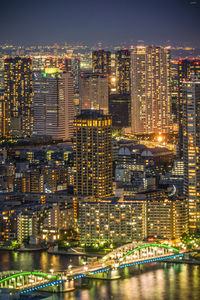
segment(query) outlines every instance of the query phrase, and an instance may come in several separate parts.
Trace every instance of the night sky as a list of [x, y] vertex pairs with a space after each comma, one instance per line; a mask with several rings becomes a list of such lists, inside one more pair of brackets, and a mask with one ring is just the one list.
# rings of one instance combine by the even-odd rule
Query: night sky
[[60, 42], [80, 42], [92, 45], [100, 41], [104, 44], [117, 44], [124, 41], [136, 44], [139, 40], [143, 40], [147, 44], [159, 44], [186, 45], [200, 48], [200, 0], [195, 1], [183, 0], [123, 0], [81, 0], [4, 0], [0, 8], [0, 42], [7, 42], [17, 44], [40, 44]]

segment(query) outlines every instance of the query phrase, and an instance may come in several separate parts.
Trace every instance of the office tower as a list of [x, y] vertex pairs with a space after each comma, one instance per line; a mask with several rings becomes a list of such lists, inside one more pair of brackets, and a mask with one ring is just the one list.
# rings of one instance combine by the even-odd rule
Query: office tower
[[120, 95], [116, 94], [113, 94], [109, 95], [109, 112], [112, 116], [112, 123], [113, 127], [119, 128], [130, 127], [131, 125], [131, 98], [129, 94], [122, 94]]
[[104, 74], [103, 74], [84, 73], [86, 74], [81, 74], [81, 108], [84, 109], [103, 109], [104, 113], [108, 113], [108, 76]]
[[194, 81], [189, 81], [184, 83], [182, 87], [183, 95], [182, 94], [183, 100], [183, 149], [184, 171], [184, 192], [186, 196], [188, 201], [189, 217], [189, 229], [191, 233], [195, 232], [197, 228], [200, 228], [200, 81], [192, 82]]
[[121, 50], [116, 52], [116, 70], [117, 88], [117, 93], [120, 94], [130, 94], [130, 54], [129, 50], [125, 49]]
[[131, 53], [131, 87], [132, 115], [131, 119], [132, 125], [132, 132], [136, 134], [145, 134], [158, 133], [160, 132], [165, 133], [169, 132], [171, 127], [170, 104], [170, 89], [169, 85], [170, 75], [170, 53], [168, 49], [163, 47], [149, 46], [136, 46]]
[[195, 78], [200, 78], [200, 59], [189, 58], [187, 59], [181, 59], [179, 60], [178, 69], [178, 112], [179, 134], [179, 158], [183, 157], [183, 119], [184, 103], [185, 99], [183, 97], [183, 85], [186, 83], [184, 82]]
[[92, 56], [93, 72], [95, 73], [106, 74], [110, 75], [111, 73], [111, 52], [109, 51], [105, 51], [100, 49], [97, 51], [93, 51]]
[[74, 165], [75, 171], [75, 188], [74, 190], [76, 195], [84, 195], [93, 196], [98, 199], [99, 198], [110, 196], [112, 195], [112, 138], [111, 115], [104, 115], [102, 110], [82, 110], [80, 115], [76, 116], [74, 123], [74, 145], [75, 161]]
[[30, 58], [18, 57], [13, 58], [6, 58], [4, 61], [4, 84], [5, 88], [3, 108], [3, 137], [24, 137], [32, 135], [33, 127], [33, 93], [32, 70], [32, 61]]
[[71, 138], [73, 135], [73, 122], [74, 116], [73, 93], [73, 78], [72, 74], [68, 72], [64, 73], [58, 69], [54, 68], [55, 69], [50, 68], [50, 73], [48, 73], [49, 69], [46, 69], [46, 73], [43, 74], [39, 73], [34, 73], [34, 134], [39, 135], [44, 135], [51, 136], [56, 139], [61, 139], [65, 140]]

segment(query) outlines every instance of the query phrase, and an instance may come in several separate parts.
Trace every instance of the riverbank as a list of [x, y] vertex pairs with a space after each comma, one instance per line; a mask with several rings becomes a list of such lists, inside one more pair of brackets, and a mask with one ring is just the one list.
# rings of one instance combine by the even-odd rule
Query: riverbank
[[32, 252], [41, 251], [45, 251], [49, 248], [45, 248], [40, 247], [36, 248], [20, 248], [14, 251], [23, 252]]
[[192, 260], [188, 259], [190, 260], [184, 259], [180, 260], [176, 259], [171, 259], [173, 260], [167, 259], [169, 260], [162, 260], [162, 262], [170, 263], [181, 264], [187, 264], [196, 265], [200, 265], [200, 260]]
[[66, 250], [52, 249], [48, 249], [47, 252], [48, 254], [59, 255], [76, 256], [82, 256], [93, 257], [97, 257], [101, 258], [103, 255], [98, 253], [90, 252], [83, 252], [77, 251], [73, 249]]
[[22, 252], [38, 252], [45, 251], [49, 248], [44, 248], [40, 247], [36, 248], [24, 248], [12, 249], [8, 247], [2, 247], [1, 246], [0, 251], [8, 251], [13, 252], [11, 251]]
[[6, 251], [11, 252], [28, 253], [45, 252], [51, 255], [57, 255], [70, 256], [81, 257], [79, 256], [86, 257], [96, 257], [100, 258], [105, 255], [103, 254], [102, 254], [94, 252], [88, 252], [72, 251], [68, 251], [72, 249], [66, 250], [53, 249], [43, 248], [29, 248], [15, 249], [11, 249], [7, 247], [2, 247], [1, 246], [0, 251], [4, 252]]

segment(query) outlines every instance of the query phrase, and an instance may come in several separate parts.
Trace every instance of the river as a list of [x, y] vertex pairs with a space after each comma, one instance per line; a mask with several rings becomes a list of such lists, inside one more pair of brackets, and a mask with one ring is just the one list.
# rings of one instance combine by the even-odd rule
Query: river
[[[121, 279], [112, 281], [92, 280], [85, 282], [84, 286], [72, 292], [61, 295], [53, 295], [51, 300], [163, 300], [174, 300], [172, 299], [181, 300], [200, 300], [200, 266], [181, 264], [159, 263], [154, 263], [124, 269], [121, 274]], [[68, 265], [77, 266], [82, 258], [73, 256], [69, 257], [64, 255], [50, 255], [44, 252], [30, 253], [24, 253], [0, 251], [0, 271], [13, 270], [20, 270], [29, 271], [37, 269], [46, 272], [53, 268], [56, 271], [66, 270]]]

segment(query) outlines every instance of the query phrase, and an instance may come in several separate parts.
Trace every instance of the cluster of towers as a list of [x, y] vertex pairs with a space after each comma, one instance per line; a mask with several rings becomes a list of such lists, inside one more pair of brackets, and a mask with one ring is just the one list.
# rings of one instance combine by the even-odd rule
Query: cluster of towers
[[[93, 195], [98, 198], [112, 195], [111, 125], [118, 128], [129, 127], [133, 134], [142, 134], [173, 133], [171, 72], [170, 61], [170, 51], [167, 47], [147, 46], [137, 46], [129, 50], [125, 49], [117, 51], [114, 56], [110, 51], [99, 50], [92, 53], [93, 72], [80, 73], [80, 60], [72, 66], [69, 60], [61, 58], [54, 61], [46, 59], [45, 72], [33, 71], [32, 59], [24, 57], [4, 58], [4, 94], [0, 94], [1, 100], [1, 113], [2, 117], [1, 128], [2, 136], [6, 138], [17, 137], [26, 137], [34, 134], [41, 136], [49, 135], [55, 138], [66, 140], [74, 136], [75, 166], [76, 170], [75, 183], [75, 193]], [[189, 225], [192, 230], [200, 225], [200, 96], [200, 59], [179, 59], [177, 66], [177, 99], [179, 134], [179, 158], [183, 159], [185, 172], [184, 181], [185, 194], [188, 198], [189, 208]], [[74, 96], [80, 93], [77, 104]]]
[[14, 138], [29, 137], [33, 135], [42, 136], [51, 136], [55, 138], [66, 140], [72, 137], [73, 133], [74, 105], [74, 92], [76, 87], [74, 78], [71, 71], [71, 67], [67, 59], [53, 59], [47, 58], [44, 64], [44, 71], [33, 70], [33, 63], [31, 58], [22, 57], [4, 58], [4, 89], [1, 101], [2, 114], [1, 133], [4, 138]]
[[44, 63], [45, 67], [43, 73], [34, 66], [31, 58], [22, 57], [4, 58], [4, 94], [2, 104], [2, 137], [24, 137], [34, 135], [50, 135], [64, 139], [70, 138], [72, 134], [72, 125], [75, 112], [74, 108], [75, 100], [74, 94], [80, 93], [78, 101], [78, 110], [85, 109], [102, 109], [106, 114], [111, 112], [113, 119], [113, 125], [117, 127], [130, 127], [133, 134], [148, 134], [162, 132], [170, 132], [172, 128], [170, 94], [170, 56], [169, 49], [163, 47], [147, 46], [137, 46], [130, 51], [126, 49], [116, 51], [114, 58], [110, 51], [99, 50], [92, 53], [92, 72], [80, 74], [80, 63], [71, 65], [70, 60], [62, 57], [55, 58], [47, 57]]
[[[131, 131], [135, 134], [168, 133], [173, 133], [172, 102], [172, 83], [170, 60], [170, 52], [168, 48], [151, 46], [151, 47], [138, 46], [133, 48], [131, 52], [127, 50], [122, 50], [117, 52], [115, 57], [116, 61], [116, 77], [112, 77], [111, 57], [111, 53], [101, 50], [93, 54], [93, 73], [90, 78], [104, 75], [104, 81], [108, 77], [109, 108], [108, 110], [112, 116], [113, 124], [117, 120], [123, 120], [122, 115], [127, 115], [124, 121], [127, 127], [131, 124]], [[177, 94], [176, 102], [178, 127], [179, 127], [178, 148], [178, 156], [184, 164], [184, 191], [188, 204], [188, 222], [190, 231], [195, 232], [200, 226], [200, 138], [200, 59], [180, 59], [177, 63], [177, 83], [175, 87]], [[104, 105], [97, 101], [92, 105], [96, 108], [106, 109]], [[89, 122], [85, 116], [85, 124], [96, 124], [97, 121]], [[116, 108], [118, 104], [120, 108], [119, 112]], [[109, 195], [108, 192], [103, 195]]]
[[[170, 53], [169, 48], [152, 46], [135, 46], [130, 51], [125, 48], [116, 52], [113, 59], [111, 52], [102, 50], [93, 52], [93, 74], [83, 75], [81, 80], [83, 97], [82, 109], [89, 108], [99, 108], [104, 110], [108, 109], [113, 118], [113, 125], [117, 127], [131, 127], [131, 133], [136, 134], [169, 133], [172, 129], [170, 93]], [[104, 95], [100, 98], [103, 103], [99, 102], [96, 96], [102, 94]], [[89, 93], [86, 89], [90, 89]], [[105, 94], [108, 93], [109, 97]], [[92, 94], [91, 90], [94, 90]]]

